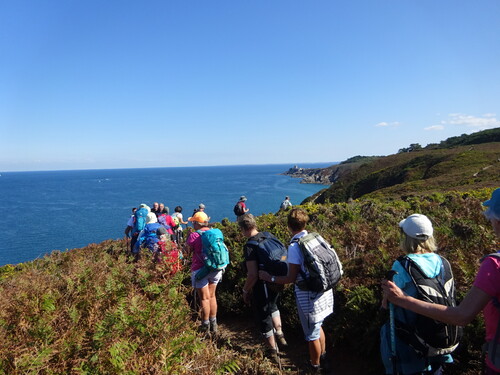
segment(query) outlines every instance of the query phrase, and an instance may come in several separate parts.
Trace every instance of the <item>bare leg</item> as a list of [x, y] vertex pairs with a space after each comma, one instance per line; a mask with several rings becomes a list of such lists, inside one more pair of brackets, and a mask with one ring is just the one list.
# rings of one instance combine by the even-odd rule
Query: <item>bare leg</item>
[[309, 351], [311, 364], [314, 365], [319, 365], [320, 363], [320, 357], [323, 352], [325, 352], [326, 348], [326, 342], [324, 332], [322, 328], [321, 327], [320, 334], [320, 338], [316, 340], [308, 342]]
[[216, 317], [217, 313], [217, 309], [216, 290], [217, 284], [210, 284], [208, 285], [209, 303], [209, 314], [206, 319]]
[[272, 317], [273, 325], [275, 329], [278, 333], [281, 333], [282, 331], [282, 325], [281, 318], [279, 314], [274, 314]]
[[211, 300], [210, 295], [209, 286], [205, 286], [205, 287], [197, 289], [200, 300], [201, 309], [200, 313], [200, 317], [202, 321], [208, 321], [210, 316], [211, 304]]

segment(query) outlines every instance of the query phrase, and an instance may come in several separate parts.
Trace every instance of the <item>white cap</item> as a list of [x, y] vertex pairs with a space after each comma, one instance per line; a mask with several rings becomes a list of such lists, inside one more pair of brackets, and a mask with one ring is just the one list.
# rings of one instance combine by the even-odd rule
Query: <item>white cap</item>
[[157, 223], [157, 218], [155, 214], [151, 212], [147, 214], [146, 221], [147, 224], [153, 223]]
[[420, 214], [413, 214], [408, 217], [400, 222], [399, 225], [402, 229], [409, 237], [420, 240], [426, 240], [433, 236], [433, 227], [431, 222], [427, 216]]

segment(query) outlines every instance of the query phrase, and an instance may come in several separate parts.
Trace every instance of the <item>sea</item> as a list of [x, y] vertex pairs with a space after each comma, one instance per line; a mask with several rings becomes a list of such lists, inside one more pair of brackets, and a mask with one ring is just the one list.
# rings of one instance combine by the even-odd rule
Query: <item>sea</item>
[[[182, 206], [185, 219], [192, 215], [194, 209], [202, 202], [212, 222], [220, 221], [224, 218], [235, 220], [233, 208], [241, 195], [247, 196], [247, 206], [254, 215], [277, 212], [285, 196], [290, 196], [292, 204], [299, 204], [307, 197], [326, 187], [318, 184], [301, 184], [299, 179], [280, 174], [294, 166], [289, 164], [263, 165], [123, 169], [19, 172], [0, 172], [0, 266], [30, 261], [48, 254], [54, 250], [64, 251], [111, 239], [123, 238], [126, 224], [131, 214], [131, 209], [143, 203], [151, 205], [155, 202], [162, 202], [172, 211], [177, 205]], [[326, 167], [336, 163], [299, 164], [304, 168]]]

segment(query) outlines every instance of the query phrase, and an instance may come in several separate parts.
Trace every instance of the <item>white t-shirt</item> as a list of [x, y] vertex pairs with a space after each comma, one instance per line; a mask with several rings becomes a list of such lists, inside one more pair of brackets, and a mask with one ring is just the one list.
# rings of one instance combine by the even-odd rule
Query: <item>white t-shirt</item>
[[132, 215], [127, 222], [127, 226], [133, 227], [134, 225], [134, 216]]

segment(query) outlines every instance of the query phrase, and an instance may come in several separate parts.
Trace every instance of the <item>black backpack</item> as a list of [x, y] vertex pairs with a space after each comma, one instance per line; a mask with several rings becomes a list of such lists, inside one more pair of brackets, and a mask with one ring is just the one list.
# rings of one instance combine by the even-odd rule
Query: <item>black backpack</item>
[[[396, 320], [396, 332], [398, 337], [409, 345], [418, 353], [423, 357], [427, 357], [452, 353], [457, 347], [462, 334], [462, 328], [457, 326], [437, 321], [422, 315], [417, 314], [415, 324], [411, 326]], [[427, 277], [421, 269], [410, 257], [402, 256], [397, 259], [403, 267], [408, 273], [417, 290], [417, 295], [415, 298], [431, 303], [439, 304], [447, 306], [456, 306], [454, 281], [450, 264], [445, 258], [441, 257], [442, 265], [440, 273], [434, 278]]]
[[288, 272], [287, 255], [287, 249], [284, 244], [275, 237], [275, 236], [268, 232], [260, 232], [260, 236], [258, 236], [256, 240], [251, 240], [247, 242], [247, 244], [254, 245], [257, 250], [257, 256], [260, 270], [266, 271], [270, 274], [276, 276], [286, 276]]
[[234, 206], [233, 211], [236, 216], [240, 216], [244, 214], [243, 209], [241, 202], [239, 202]]

